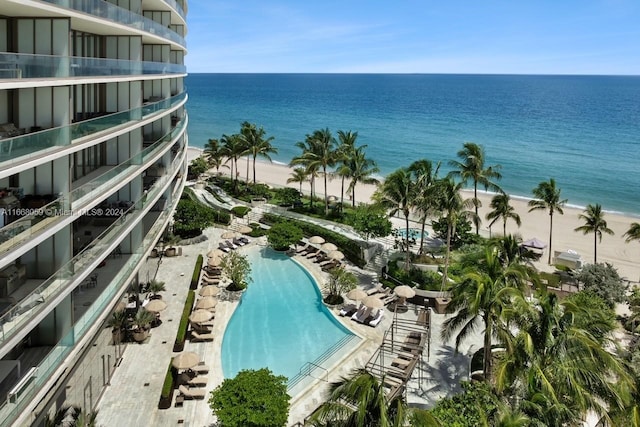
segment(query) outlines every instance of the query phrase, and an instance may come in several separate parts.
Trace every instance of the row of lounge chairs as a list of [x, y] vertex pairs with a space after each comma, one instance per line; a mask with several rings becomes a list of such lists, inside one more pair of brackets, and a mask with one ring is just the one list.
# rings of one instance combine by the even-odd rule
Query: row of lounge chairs
[[368, 307], [362, 305], [358, 308], [352, 304], [347, 306], [343, 307], [339, 314], [342, 316], [350, 316], [351, 320], [374, 327], [378, 325], [382, 319], [384, 315], [384, 311], [382, 308], [375, 310]]
[[209, 367], [202, 362], [201, 361], [198, 365], [184, 373], [181, 377], [181, 383], [178, 389], [181, 397], [184, 399], [203, 399], [206, 395], [206, 391], [203, 387], [207, 386], [208, 378], [205, 376], [201, 376], [201, 374], [205, 374], [209, 372]]
[[333, 268], [342, 266], [342, 263], [338, 260], [328, 258], [326, 253], [322, 250], [315, 247], [315, 246], [308, 244], [299, 247], [295, 250], [295, 254], [299, 255], [311, 260], [316, 263], [320, 266], [322, 270], [327, 271]]
[[219, 249], [227, 253], [240, 247], [248, 244], [252, 241], [250, 239], [244, 236], [240, 236], [232, 239], [233, 240], [224, 240], [219, 243]]

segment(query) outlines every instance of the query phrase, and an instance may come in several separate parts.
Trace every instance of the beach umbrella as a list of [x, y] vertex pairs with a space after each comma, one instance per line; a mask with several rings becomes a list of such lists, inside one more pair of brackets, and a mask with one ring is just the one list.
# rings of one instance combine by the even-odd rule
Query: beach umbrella
[[335, 260], [341, 260], [345, 257], [343, 253], [340, 251], [335, 250], [330, 252], [327, 255], [328, 258]]
[[184, 351], [173, 358], [172, 362], [172, 366], [176, 369], [180, 370], [189, 369], [194, 367], [200, 363], [200, 356], [194, 352]]
[[232, 231], [227, 231], [221, 235], [221, 238], [226, 239], [231, 239], [235, 237], [236, 237], [236, 232]]
[[201, 298], [197, 301], [195, 305], [196, 309], [210, 309], [216, 306], [218, 302], [218, 300], [212, 296], [208, 296]]
[[377, 309], [384, 307], [384, 303], [383, 300], [375, 296], [368, 296], [362, 299], [362, 304], [368, 308]]
[[405, 298], [412, 298], [416, 293], [414, 289], [406, 285], [402, 285], [395, 288], [394, 287], [394, 292], [398, 297]]
[[209, 320], [213, 317], [213, 313], [207, 310], [201, 309], [195, 309], [197, 310], [193, 311], [189, 317], [189, 320], [194, 323], [200, 323], [205, 322]]
[[309, 238], [308, 242], [314, 244], [321, 244], [325, 242], [325, 239], [320, 236], [311, 236], [313, 237]]
[[332, 243], [327, 242], [327, 243], [322, 244], [321, 249], [326, 252], [336, 251], [338, 249], [336, 245]]
[[204, 297], [208, 297], [206, 296], [212, 297], [218, 295], [220, 291], [218, 287], [212, 286], [203, 286], [199, 291], [199, 295]]
[[210, 267], [215, 267], [220, 266], [221, 260], [221, 258], [219, 257], [212, 257], [208, 259], [207, 265]]
[[207, 257], [211, 258], [218, 257], [219, 257], [225, 254], [224, 253], [222, 250], [215, 248], [217, 249], [212, 249], [207, 253]]
[[157, 313], [166, 309], [167, 305], [165, 302], [160, 299], [153, 299], [148, 302], [144, 307], [147, 311], [155, 313]]
[[546, 244], [540, 240], [534, 237], [534, 238], [528, 240], [522, 243], [522, 246], [538, 249], [542, 249], [546, 248]]
[[366, 292], [359, 288], [355, 288], [348, 292], [346, 296], [350, 299], [355, 301], [359, 301], [367, 297], [368, 296]]
[[238, 231], [243, 234], [247, 234], [252, 232], [254, 230], [250, 227], [248, 226], [241, 226]]

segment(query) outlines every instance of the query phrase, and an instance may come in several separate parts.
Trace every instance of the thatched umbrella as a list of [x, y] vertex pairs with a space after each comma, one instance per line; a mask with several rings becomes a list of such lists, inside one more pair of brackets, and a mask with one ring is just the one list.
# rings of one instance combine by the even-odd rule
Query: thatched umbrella
[[355, 288], [348, 292], [346, 296], [350, 299], [355, 301], [359, 301], [362, 300], [368, 296], [366, 292], [359, 288]]
[[196, 303], [195, 305], [196, 309], [205, 309], [205, 310], [213, 308], [217, 305], [218, 301], [217, 299], [211, 296], [207, 296], [207, 297], [200, 298]]
[[189, 320], [193, 323], [200, 323], [205, 322], [209, 320], [213, 317], [213, 313], [207, 310], [202, 309], [198, 309], [194, 311], [193, 311], [189, 317]]
[[238, 231], [239, 233], [246, 234], [250, 233], [254, 230], [251, 227], [247, 226], [241, 226]]
[[216, 267], [220, 266], [221, 260], [221, 258], [216, 256], [217, 257], [212, 257], [208, 259], [207, 265], [210, 267]]
[[375, 296], [368, 296], [362, 299], [362, 304], [368, 308], [377, 309], [384, 307], [384, 302], [379, 298]]
[[220, 290], [218, 287], [214, 286], [203, 286], [205, 287], [201, 287], [199, 291], [199, 295], [205, 297], [209, 296], [212, 297], [218, 295]]
[[307, 242], [314, 244], [321, 244], [325, 242], [325, 240], [323, 237], [319, 236], [313, 236], [307, 240], [309, 241]]
[[221, 238], [226, 239], [232, 239], [237, 236], [236, 232], [232, 231], [227, 231], [221, 235]]
[[327, 255], [328, 258], [335, 260], [340, 260], [344, 259], [345, 255], [340, 251], [335, 250], [330, 252]]
[[194, 352], [184, 351], [173, 358], [172, 362], [172, 366], [178, 370], [189, 369], [194, 367], [200, 363], [200, 356]]
[[224, 253], [224, 252], [219, 249], [215, 248], [217, 249], [212, 249], [207, 253], [207, 257], [212, 258], [219, 257], [225, 254]]
[[328, 242], [323, 244], [322, 243], [321, 249], [326, 252], [336, 251], [338, 249], [336, 245], [332, 243]]
[[157, 313], [166, 309], [167, 305], [165, 302], [160, 299], [153, 299], [148, 302], [144, 307], [147, 311], [155, 313]]

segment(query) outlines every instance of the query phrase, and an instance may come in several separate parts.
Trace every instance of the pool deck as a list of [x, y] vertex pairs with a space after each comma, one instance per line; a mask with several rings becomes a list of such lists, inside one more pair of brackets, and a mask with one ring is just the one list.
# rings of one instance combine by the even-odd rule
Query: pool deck
[[[212, 330], [215, 338], [212, 342], [186, 342], [184, 350], [196, 352], [210, 368], [205, 398], [200, 400], [185, 400], [181, 406], [176, 407], [175, 402], [178, 392], [174, 392], [172, 408], [158, 410], [158, 403], [165, 374], [171, 357], [175, 356], [173, 345], [194, 265], [198, 254], [204, 254], [217, 246], [225, 229], [211, 228], [204, 231], [209, 240], [194, 245], [182, 246], [182, 256], [162, 259], [156, 278], [167, 283], [163, 299], [169, 306], [161, 313], [162, 325], [152, 330], [150, 338], [143, 344], [128, 344], [119, 367], [115, 371], [108, 387], [99, 399], [97, 425], [138, 426], [142, 425], [165, 426], [214, 426], [216, 419], [208, 405], [209, 393], [223, 382], [221, 362], [221, 347], [224, 329], [237, 305], [237, 295], [225, 292], [220, 294]], [[455, 353], [453, 341], [443, 344], [439, 337], [442, 323], [446, 316], [433, 313], [432, 318], [432, 335], [431, 353], [418, 368], [423, 381], [411, 380], [408, 385], [407, 400], [411, 406], [430, 407], [439, 398], [459, 391], [459, 380], [468, 377], [469, 354], [480, 346], [482, 341], [479, 333], [470, 339]], [[325, 400], [328, 384], [348, 375], [352, 370], [363, 367], [380, 345], [384, 333], [392, 323], [393, 313], [387, 312], [379, 325], [374, 328], [356, 323], [347, 318], [337, 316], [338, 309], [331, 309], [337, 318], [362, 339], [335, 357], [333, 366], [329, 368], [328, 383], [324, 378], [311, 381], [307, 387], [291, 399], [289, 426], [302, 421]], [[320, 285], [326, 282], [327, 273], [322, 272], [319, 266], [304, 258], [296, 256], [297, 260], [306, 267]], [[375, 273], [348, 266], [347, 268], [357, 274], [364, 289], [371, 287], [375, 279]], [[397, 316], [416, 320], [417, 314], [413, 309]], [[255, 239], [249, 246], [259, 244], [259, 239]]]

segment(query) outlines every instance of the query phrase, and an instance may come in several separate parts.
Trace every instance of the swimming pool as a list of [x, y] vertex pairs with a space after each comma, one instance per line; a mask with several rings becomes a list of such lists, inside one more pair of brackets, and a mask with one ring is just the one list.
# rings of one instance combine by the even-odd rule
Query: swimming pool
[[[420, 230], [421, 229], [414, 228], [410, 228], [408, 229], [409, 233], [409, 238], [412, 239], [416, 239], [420, 238], [422, 234]], [[405, 228], [399, 228], [395, 230], [394, 230], [397, 234], [400, 237], [405, 238], [407, 235], [407, 229]], [[425, 238], [428, 237], [429, 233], [425, 230], [423, 235]]]
[[334, 318], [322, 302], [322, 297], [314, 280], [304, 268], [284, 254], [279, 253], [267, 248], [253, 248], [246, 254], [251, 264], [253, 281], [249, 285], [227, 326], [224, 334], [221, 353], [224, 378], [233, 378], [241, 369], [258, 369], [267, 367], [277, 375], [283, 375], [290, 379], [299, 374], [300, 369], [308, 362], [312, 362], [329, 350], [355, 335]]

